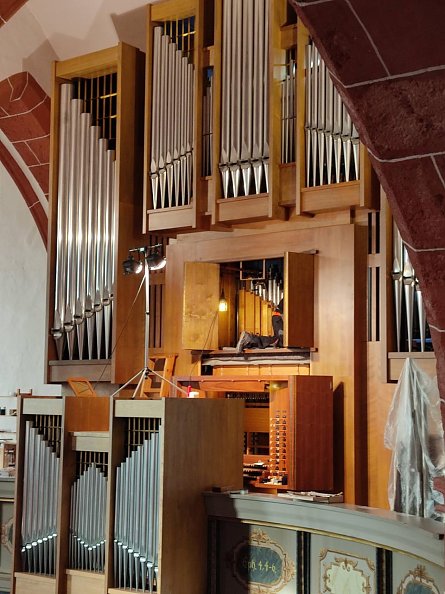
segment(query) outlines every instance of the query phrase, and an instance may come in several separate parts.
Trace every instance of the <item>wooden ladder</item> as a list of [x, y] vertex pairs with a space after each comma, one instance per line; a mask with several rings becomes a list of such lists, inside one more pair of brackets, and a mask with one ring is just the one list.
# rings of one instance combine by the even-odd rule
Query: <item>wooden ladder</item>
[[148, 363], [149, 369], [153, 370], [157, 373], [149, 373], [147, 378], [143, 381], [140, 393], [135, 397], [143, 399], [157, 397], [161, 398], [169, 396], [170, 388], [169, 382], [172, 377], [177, 354], [158, 354], [150, 357]]

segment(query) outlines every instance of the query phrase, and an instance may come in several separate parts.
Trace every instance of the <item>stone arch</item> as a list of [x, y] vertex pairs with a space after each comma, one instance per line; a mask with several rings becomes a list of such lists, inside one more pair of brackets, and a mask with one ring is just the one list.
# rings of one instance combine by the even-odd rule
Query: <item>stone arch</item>
[[[24, 163], [36, 180], [47, 200], [49, 188], [49, 157], [50, 135], [50, 98], [30, 74], [26, 72], [20, 72], [0, 82], [0, 128], [20, 156]], [[45, 210], [23, 170], [21, 165], [7, 148], [4, 143], [0, 143], [0, 159], [20, 190], [35, 221], [45, 245], [47, 241], [47, 226], [48, 222]]]
[[441, 394], [445, 395], [445, 45], [443, 41], [443, 23], [445, 19], [445, 4], [431, 0], [420, 1], [408, 0], [401, 5], [397, 0], [376, 3], [359, 0], [290, 0], [302, 21], [308, 28], [333, 76], [364, 143], [368, 148], [376, 171], [387, 195], [396, 221], [409, 248], [410, 256], [421, 284], [437, 360], [438, 381]]

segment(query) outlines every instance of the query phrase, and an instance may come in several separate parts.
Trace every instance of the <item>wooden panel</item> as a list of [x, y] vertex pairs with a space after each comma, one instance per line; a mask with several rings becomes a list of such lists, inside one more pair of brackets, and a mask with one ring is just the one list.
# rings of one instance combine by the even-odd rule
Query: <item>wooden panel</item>
[[[163, 492], [162, 499], [162, 540], [160, 544], [160, 592], [191, 592], [202, 594], [206, 593], [206, 557], [203, 553], [207, 534], [207, 520], [202, 493], [216, 484], [232, 485], [235, 489], [242, 487], [243, 402], [235, 400], [166, 399], [166, 420], [164, 426]], [[191, 472], [178, 472], [178, 469], [187, 469]]]
[[56, 594], [56, 580], [53, 578], [31, 574], [16, 572], [14, 574], [15, 587], [14, 594]]
[[296, 388], [294, 427], [295, 464], [290, 477], [290, 483], [295, 490], [309, 490], [332, 491], [334, 487], [334, 477], [333, 472], [334, 464], [333, 441], [333, 404], [332, 377], [326, 376], [299, 376], [294, 379]]
[[260, 432], [269, 433], [269, 408], [251, 408], [245, 407], [244, 412], [244, 425], [243, 427], [245, 432]]
[[189, 349], [214, 349], [218, 347], [217, 324], [218, 309], [220, 294], [220, 277], [218, 264], [197, 262], [186, 262], [184, 280], [184, 308], [182, 328], [182, 347]]
[[49, 361], [49, 381], [56, 383], [65, 382], [72, 377], [82, 377], [92, 382], [107, 382], [111, 381], [111, 362], [108, 360], [97, 360], [93, 361]]
[[436, 367], [437, 363], [435, 355], [433, 352], [427, 352], [423, 353], [419, 352], [420, 353], [388, 353], [388, 362], [389, 366], [388, 373], [388, 380], [391, 381], [397, 382], [400, 376], [405, 361], [407, 357], [414, 359], [421, 369], [427, 373], [430, 377], [434, 377], [436, 375], [437, 371]]
[[109, 431], [109, 415], [110, 399], [107, 397], [86, 397], [82, 398], [70, 397], [65, 399], [65, 430], [69, 432], [78, 431]]
[[269, 214], [269, 194], [260, 194], [260, 195], [223, 199], [217, 200], [219, 216], [218, 219], [219, 222], [230, 222], [255, 221], [268, 218]]
[[262, 301], [259, 295], [254, 295], [254, 332], [257, 334], [261, 334], [261, 301]]
[[92, 573], [91, 572], [79, 571], [69, 569], [66, 571], [67, 577], [67, 594], [104, 594], [105, 590], [105, 578], [104, 574]]
[[104, 431], [103, 433], [90, 433], [92, 432], [83, 433], [75, 432], [72, 437], [72, 450], [77, 451], [108, 452], [110, 438], [109, 433]]
[[283, 26], [281, 28], [281, 45], [282, 49], [290, 49], [297, 46], [297, 27], [296, 23], [291, 25]]
[[195, 15], [196, 4], [195, 0], [176, 0], [173, 2], [160, 2], [153, 4], [151, 9], [152, 13], [152, 21], [178, 20]]
[[325, 212], [334, 210], [360, 206], [360, 181], [352, 181], [335, 184], [306, 188], [302, 188], [301, 193], [301, 212], [306, 213], [310, 213]]
[[[141, 209], [143, 173], [142, 169], [143, 141], [143, 127], [134, 126], [135, 121], [143, 121], [144, 107], [144, 58], [142, 52], [122, 43], [119, 46], [119, 60], [117, 102], [117, 127], [116, 166], [118, 194], [118, 205], [116, 215], [116, 225], [118, 232], [116, 248], [115, 301], [116, 306], [113, 311], [113, 340], [120, 339], [113, 354], [111, 376], [113, 383], [124, 383], [143, 367], [144, 335], [144, 305], [143, 290], [137, 301], [133, 303], [141, 280], [135, 275], [125, 276], [120, 273], [122, 263], [128, 256], [128, 250], [144, 244], [142, 236], [142, 224]], [[133, 315], [127, 316], [131, 307]]]
[[44, 397], [42, 398], [28, 397], [23, 399], [23, 414], [32, 415], [61, 415], [63, 411], [63, 398]]
[[287, 252], [285, 255], [284, 266], [285, 291], [284, 296], [284, 346], [303, 347], [314, 347], [314, 256], [310, 254], [299, 254]]
[[280, 172], [280, 205], [295, 206], [296, 194], [296, 163], [289, 163], [287, 164], [280, 164], [279, 170]]
[[361, 142], [360, 145], [360, 206], [369, 209], [378, 209], [380, 204], [380, 184], [376, 174], [372, 166], [368, 152], [365, 146]]
[[57, 494], [57, 504], [58, 502], [57, 514], [56, 566], [55, 570], [56, 584], [56, 590], [58, 594], [66, 594], [66, 570], [69, 564], [69, 550], [68, 543], [71, 536], [70, 531], [71, 497], [71, 487], [76, 477], [76, 454], [71, 448], [71, 435], [67, 428], [68, 417], [67, 412], [68, 408], [73, 411], [72, 407], [67, 406], [67, 400], [75, 402], [89, 399], [71, 397], [63, 399], [64, 408], [62, 416], [62, 425], [60, 445], [60, 461]]
[[381, 342], [368, 343], [367, 372], [367, 450], [368, 478], [367, 482], [368, 498], [368, 505], [389, 510], [388, 497], [388, 479], [390, 470], [391, 450], [384, 447], [384, 433], [387, 419], [395, 388], [395, 384], [386, 384], [381, 381], [380, 367], [382, 360], [380, 354]]
[[109, 48], [56, 63], [56, 76], [61, 79], [71, 79], [77, 77], [90, 77], [101, 76], [108, 73], [116, 72], [118, 61], [118, 47]]
[[[122, 417], [123, 418], [131, 416], [138, 417], [145, 417], [147, 413], [147, 402], [142, 400], [135, 400], [131, 401], [125, 400], [115, 400], [114, 405], [114, 415], [118, 418]], [[154, 418], [163, 418], [165, 413], [165, 400], [154, 400], [150, 402], [150, 415]]]
[[269, 162], [268, 173], [269, 209], [268, 216], [273, 219], [284, 219], [286, 215], [285, 209], [280, 206], [281, 189], [280, 185], [281, 139], [282, 130], [281, 95], [281, 83], [285, 76], [285, 70], [286, 54], [282, 46], [281, 26], [286, 20], [287, 3], [280, 0], [273, 0], [265, 4], [269, 6], [269, 62], [268, 66], [269, 98]]
[[254, 376], [259, 375], [264, 377], [268, 377], [278, 375], [282, 376], [297, 375], [310, 375], [310, 368], [309, 364], [287, 364], [283, 363], [265, 364], [258, 364], [252, 365], [248, 363], [240, 364], [241, 365], [219, 366], [213, 366], [213, 374], [216, 376]]
[[[190, 377], [190, 369], [198, 369], [190, 354], [182, 350], [180, 331], [182, 319], [182, 306], [176, 302], [183, 289], [183, 260], [214, 262], [231, 262], [241, 260], [283, 257], [286, 251], [299, 252], [316, 249], [318, 253], [314, 259], [314, 341], [318, 351], [311, 353], [311, 373], [317, 375], [333, 375], [336, 394], [337, 429], [335, 446], [338, 486], [344, 492], [347, 503], [363, 503], [356, 494], [360, 491], [359, 484], [367, 481], [363, 474], [366, 467], [362, 451], [358, 459], [359, 442], [364, 438], [359, 431], [354, 433], [355, 421], [354, 411], [357, 403], [356, 415], [365, 417], [363, 406], [366, 390], [356, 382], [365, 371], [367, 362], [356, 363], [353, 352], [362, 353], [367, 344], [355, 335], [355, 326], [363, 323], [366, 319], [366, 309], [361, 310], [363, 299], [359, 298], [360, 306], [355, 312], [354, 303], [360, 291], [366, 297], [366, 284], [355, 284], [356, 270], [354, 260], [366, 272], [366, 238], [361, 235], [366, 229], [357, 230], [350, 222], [350, 211], [319, 215], [313, 218], [283, 223], [269, 223], [266, 228], [233, 229], [230, 233], [208, 233], [179, 238], [175, 244], [168, 247], [169, 265], [166, 270], [167, 294], [167, 319], [172, 320], [168, 327], [168, 349], [179, 354], [175, 374]], [[233, 372], [226, 367], [224, 374]]]
[[245, 306], [244, 313], [244, 327], [246, 331], [254, 333], [255, 331], [255, 295], [246, 289], [244, 297]]

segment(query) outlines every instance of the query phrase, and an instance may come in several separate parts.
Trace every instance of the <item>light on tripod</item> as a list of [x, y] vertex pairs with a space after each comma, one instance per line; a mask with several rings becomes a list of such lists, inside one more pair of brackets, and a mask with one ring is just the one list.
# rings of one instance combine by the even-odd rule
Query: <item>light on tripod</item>
[[[158, 244], [151, 246], [146, 246], [129, 250], [128, 258], [122, 263], [124, 275], [134, 274], [138, 274], [144, 269], [144, 260], [147, 265], [149, 270], [152, 271], [160, 270], [166, 266], [166, 259], [161, 253], [162, 244]], [[137, 258], [136, 260], [133, 254], [137, 254]]]
[[143, 262], [139, 259], [135, 260], [133, 254], [129, 253], [128, 258], [122, 263], [124, 275], [128, 275], [133, 274], [138, 274], [142, 271], [143, 267]]

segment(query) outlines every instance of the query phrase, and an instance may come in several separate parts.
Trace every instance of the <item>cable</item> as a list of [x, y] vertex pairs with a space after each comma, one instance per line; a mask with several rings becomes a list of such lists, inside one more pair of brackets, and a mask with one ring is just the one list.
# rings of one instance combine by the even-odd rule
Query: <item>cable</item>
[[144, 274], [134, 299], [128, 311], [127, 317], [117, 338], [111, 352], [110, 357], [110, 361], [105, 364], [103, 369], [99, 377], [93, 385], [93, 389], [95, 389], [97, 385], [101, 380], [106, 370], [111, 364], [111, 359], [116, 349], [120, 339], [123, 333], [126, 328], [130, 318], [133, 308], [135, 305], [144, 284], [145, 278], [145, 274]]

